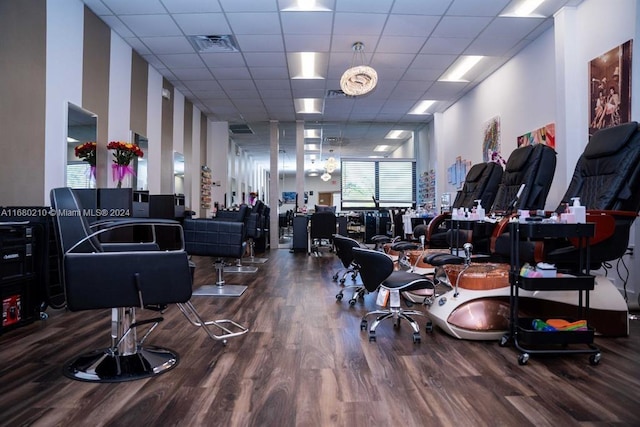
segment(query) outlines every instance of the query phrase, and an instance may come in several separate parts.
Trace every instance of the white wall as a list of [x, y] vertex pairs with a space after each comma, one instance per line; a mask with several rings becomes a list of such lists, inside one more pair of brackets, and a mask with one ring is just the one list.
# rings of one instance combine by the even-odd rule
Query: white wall
[[82, 67], [83, 49], [84, 7], [82, 3], [76, 0], [61, 0], [54, 2], [47, 2], [46, 55], [46, 102], [45, 145], [45, 178], [43, 200], [44, 205], [49, 205], [49, 192], [51, 188], [62, 187], [66, 185], [66, 154], [67, 118], [68, 101], [82, 107]]

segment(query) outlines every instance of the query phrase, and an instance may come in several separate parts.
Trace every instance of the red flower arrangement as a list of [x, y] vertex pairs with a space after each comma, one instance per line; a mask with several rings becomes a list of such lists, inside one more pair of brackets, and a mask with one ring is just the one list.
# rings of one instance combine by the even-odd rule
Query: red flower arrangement
[[89, 174], [90, 178], [95, 179], [96, 175], [96, 156], [97, 142], [85, 142], [75, 147], [75, 156], [81, 159], [86, 162], [90, 165]]
[[129, 175], [135, 175], [134, 169], [130, 166], [130, 162], [137, 157], [143, 157], [144, 154], [138, 145], [126, 142], [112, 141], [107, 144], [107, 149], [114, 150], [113, 157], [112, 173], [114, 181], [117, 181], [117, 187], [121, 189], [123, 177], [124, 178]]
[[94, 167], [96, 166], [96, 154], [97, 142], [85, 142], [75, 147], [75, 156], [85, 161], [90, 165]]

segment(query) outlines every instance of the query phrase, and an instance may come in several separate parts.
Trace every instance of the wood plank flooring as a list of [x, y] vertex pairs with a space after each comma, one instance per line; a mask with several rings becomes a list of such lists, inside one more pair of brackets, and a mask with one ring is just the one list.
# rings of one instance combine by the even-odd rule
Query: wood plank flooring
[[[421, 343], [413, 345], [408, 324], [395, 331], [390, 323], [379, 326], [377, 343], [370, 343], [359, 327], [361, 314], [375, 308], [375, 295], [368, 295], [353, 307], [334, 298], [340, 287], [330, 279], [341, 264], [332, 253], [316, 257], [275, 248], [265, 254], [270, 260], [255, 274], [226, 274], [227, 284], [246, 284], [249, 288], [240, 298], [192, 297], [194, 304], [206, 318], [231, 318], [251, 328], [248, 334], [230, 340], [227, 346], [209, 339], [205, 333], [189, 324], [177, 308], [172, 306], [147, 343], [176, 350], [181, 358], [178, 367], [155, 378], [125, 383], [95, 384], [73, 381], [61, 375], [61, 366], [74, 355], [109, 344], [110, 311], [70, 312], [48, 309], [50, 318], [0, 335], [0, 425], [69, 426], [524, 426], [640, 425], [640, 321], [631, 320], [631, 336], [623, 338], [595, 338], [603, 356], [600, 366], [591, 366], [586, 355], [532, 357], [527, 366], [518, 366], [516, 349], [499, 347], [498, 343], [456, 340], [437, 329], [429, 335], [423, 330]], [[197, 264], [195, 287], [215, 282], [215, 272], [208, 258], [194, 258]]]

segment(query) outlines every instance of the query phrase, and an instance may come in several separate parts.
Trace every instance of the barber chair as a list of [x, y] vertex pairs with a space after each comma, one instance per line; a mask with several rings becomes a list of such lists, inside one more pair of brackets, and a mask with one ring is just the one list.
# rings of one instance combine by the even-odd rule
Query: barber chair
[[264, 214], [266, 206], [262, 201], [258, 200], [251, 210], [247, 223], [247, 234], [249, 250], [249, 258], [244, 261], [251, 264], [262, 264], [268, 261], [268, 258], [259, 257], [255, 257], [255, 252], [256, 240], [261, 239], [264, 235], [266, 219]]
[[327, 242], [331, 252], [333, 249], [333, 237], [337, 230], [337, 216], [331, 211], [323, 211], [312, 214], [309, 222], [308, 241], [308, 255], [314, 254], [319, 255], [319, 251], [323, 244]]
[[[388, 299], [389, 309], [371, 311], [363, 316], [361, 322], [361, 330], [368, 330], [369, 341], [376, 341], [376, 329], [381, 322], [386, 319], [393, 319], [395, 329], [399, 328], [401, 320], [408, 321], [413, 330], [413, 342], [418, 344], [421, 340], [419, 324], [411, 316], [426, 316], [423, 312], [415, 310], [406, 310], [401, 307], [402, 292], [421, 289], [434, 289], [434, 283], [422, 275], [409, 272], [395, 270], [393, 260], [383, 252], [362, 248], [352, 248], [355, 262], [360, 266], [360, 274], [365, 289], [369, 292], [373, 292], [379, 289], [377, 304], [385, 307]], [[367, 318], [370, 316], [377, 316], [369, 327]], [[426, 331], [432, 331], [432, 325], [429, 320], [426, 325]]]
[[225, 285], [224, 273], [228, 271], [224, 264], [226, 258], [240, 259], [245, 251], [245, 223], [237, 221], [225, 221], [218, 219], [191, 219], [187, 218], [183, 222], [184, 236], [186, 252], [191, 255], [215, 257], [214, 265], [217, 273], [217, 279], [215, 286], [207, 285], [199, 288], [198, 293], [215, 296], [234, 297], [240, 297], [248, 287], [243, 285]]
[[[478, 199], [483, 207], [489, 207], [493, 205], [503, 173], [503, 169], [499, 164], [491, 162], [486, 162], [473, 165], [466, 175], [462, 189], [458, 191], [452, 207], [455, 209], [464, 208], [471, 210]], [[429, 229], [426, 237], [429, 248], [447, 248], [449, 245], [447, 229], [445, 225], [447, 220], [451, 218], [451, 213], [443, 213], [432, 219], [429, 224]]]
[[[150, 377], [161, 374], [175, 367], [179, 360], [177, 353], [167, 349], [144, 345], [145, 340], [163, 319], [159, 316], [138, 320], [136, 316], [136, 308], [161, 311], [169, 304], [188, 304], [192, 291], [192, 276], [187, 254], [183, 249], [161, 250], [155, 242], [139, 243], [104, 243], [99, 238], [105, 234], [124, 227], [173, 227], [179, 231], [180, 225], [177, 221], [127, 218], [94, 222], [90, 227], [86, 217], [82, 216], [83, 209], [72, 188], [55, 188], [50, 193], [52, 206], [57, 214], [54, 220], [57, 241], [59, 246], [61, 276], [64, 286], [67, 308], [72, 311], [112, 309], [111, 334], [111, 344], [108, 348], [92, 351], [77, 357], [65, 364], [63, 372], [67, 377], [77, 380], [93, 382], [120, 382]], [[142, 327], [147, 329], [139, 340], [137, 332]]]
[[[246, 252], [246, 247], [248, 240], [248, 228], [251, 221], [251, 209], [247, 204], [243, 204], [236, 210], [224, 210], [218, 211], [216, 217], [211, 219], [212, 221], [233, 222], [240, 222], [244, 224], [244, 239], [242, 243], [242, 252], [238, 252], [239, 256], [235, 260], [235, 265], [228, 265], [223, 262], [221, 262], [225, 273], [255, 273], [259, 270], [254, 266], [246, 266], [242, 264], [242, 259]], [[251, 226], [258, 226], [255, 222]], [[218, 258], [218, 260], [222, 260], [222, 258]]]

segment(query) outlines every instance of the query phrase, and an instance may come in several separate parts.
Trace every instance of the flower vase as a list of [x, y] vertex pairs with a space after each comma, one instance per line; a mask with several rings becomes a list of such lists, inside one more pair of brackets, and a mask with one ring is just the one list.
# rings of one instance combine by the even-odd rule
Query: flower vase
[[122, 165], [114, 163], [112, 166], [112, 170], [113, 180], [117, 183], [116, 186], [118, 188], [130, 188], [132, 184], [131, 183], [131, 177], [133, 173], [132, 167], [128, 165]]

